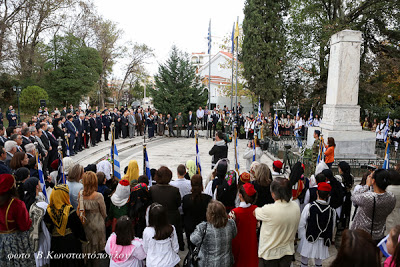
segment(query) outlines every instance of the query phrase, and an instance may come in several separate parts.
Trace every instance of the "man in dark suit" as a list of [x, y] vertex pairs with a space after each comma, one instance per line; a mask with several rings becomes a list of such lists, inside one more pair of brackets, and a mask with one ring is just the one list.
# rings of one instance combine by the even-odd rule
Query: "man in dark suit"
[[25, 148], [26, 145], [32, 143], [32, 139], [31, 141], [30, 136], [31, 134], [28, 127], [21, 129], [21, 134], [23, 139], [22, 140], [22, 146], [21, 144], [22, 149], [26, 151]]
[[[98, 133], [98, 129], [96, 123], [96, 116], [95, 112], [91, 112], [89, 122], [90, 134], [91, 146], [95, 146], [96, 145], [96, 141], [98, 137], [97, 138]], [[101, 135], [100, 136], [101, 138]]]
[[144, 119], [144, 114], [143, 114], [141, 109], [138, 109], [135, 115], [135, 119], [137, 124], [137, 135], [139, 136], [143, 135], [143, 128], [145, 117]]
[[87, 148], [88, 148], [89, 141], [90, 127], [89, 119], [90, 119], [89, 115], [85, 115], [84, 125], [84, 129], [83, 142], [85, 150]]
[[[196, 121], [196, 119], [194, 115], [193, 116], [192, 111], [189, 111], [189, 114], [187, 118], [188, 118], [187, 123], [188, 121], [187, 130], [187, 138], [191, 137], [194, 138], [194, 125]], [[191, 132], [189, 135], [190, 130]]]
[[72, 115], [68, 115], [67, 117], [67, 121], [65, 123], [66, 129], [67, 127], [67, 132], [69, 140], [69, 142], [70, 156], [72, 156], [76, 154], [73, 152], [77, 150], [75, 150], [76, 146], [75, 143], [75, 139], [78, 135], [78, 131], [73, 122], [73, 117]]
[[[111, 122], [111, 118], [108, 110], [105, 110], [105, 114], [101, 117], [101, 119], [103, 126], [102, 126], [104, 130], [105, 141], [109, 140], [108, 138], [110, 130]], [[101, 132], [99, 133], [100, 137], [98, 139], [99, 142], [101, 139]], [[99, 122], [97, 120], [97, 126], [99, 126]], [[99, 115], [98, 116], [99, 118]]]
[[9, 127], [13, 126], [14, 128], [17, 124], [17, 114], [16, 116], [15, 112], [13, 108], [10, 113], [7, 116], [7, 118], [9, 122]]
[[74, 124], [78, 132], [77, 138], [74, 150], [75, 152], [79, 152], [82, 151], [83, 138], [84, 132], [84, 114], [82, 113], [81, 115], [80, 113], [78, 119], [75, 119]]
[[11, 169], [7, 166], [5, 162], [7, 157], [7, 154], [4, 148], [5, 147], [0, 146], [0, 174], [11, 174]]
[[56, 158], [57, 160], [58, 152], [58, 141], [53, 133], [54, 129], [52, 125], [49, 125], [47, 129], [46, 136], [48, 137], [50, 144], [51, 148], [52, 148], [49, 152], [49, 162], [48, 166], [49, 168], [51, 164]]
[[5, 129], [3, 125], [1, 123], [0, 125], [0, 146], [4, 147], [4, 145], [7, 140], [8, 139], [4, 137]]
[[121, 121], [122, 134], [122, 138], [127, 138], [128, 134], [128, 120], [127, 115], [128, 111], [124, 111], [123, 116], [122, 114], [121, 119], [120, 123]]

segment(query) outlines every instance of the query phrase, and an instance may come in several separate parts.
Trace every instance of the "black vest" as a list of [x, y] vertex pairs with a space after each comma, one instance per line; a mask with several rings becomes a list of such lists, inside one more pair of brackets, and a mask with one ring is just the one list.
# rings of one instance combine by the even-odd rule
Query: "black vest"
[[309, 214], [310, 214], [307, 220], [306, 231], [306, 237], [307, 241], [313, 243], [319, 238], [323, 238], [324, 242], [324, 245], [329, 247], [331, 243], [333, 235], [333, 224], [334, 214], [335, 210], [330, 207], [330, 206], [326, 204], [322, 204], [316, 201], [310, 205]]

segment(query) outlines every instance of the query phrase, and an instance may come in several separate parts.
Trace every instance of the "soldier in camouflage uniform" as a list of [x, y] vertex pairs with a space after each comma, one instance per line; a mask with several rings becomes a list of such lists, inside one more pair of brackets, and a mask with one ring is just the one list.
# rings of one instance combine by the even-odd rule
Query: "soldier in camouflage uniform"
[[262, 129], [262, 134], [264, 141], [268, 136], [269, 138], [272, 134], [272, 128], [270, 127], [270, 123], [268, 123], [264, 118], [263, 123], [261, 131]]
[[184, 123], [183, 118], [181, 114], [181, 112], [179, 112], [175, 119], [175, 123], [177, 130], [177, 137], [181, 137], [181, 131], [184, 126]]
[[321, 134], [319, 130], [315, 130], [314, 135], [315, 140], [314, 141], [312, 148], [312, 154], [311, 161], [312, 159], [312, 164], [311, 166], [312, 170], [315, 170], [317, 161], [320, 148], [320, 134]]

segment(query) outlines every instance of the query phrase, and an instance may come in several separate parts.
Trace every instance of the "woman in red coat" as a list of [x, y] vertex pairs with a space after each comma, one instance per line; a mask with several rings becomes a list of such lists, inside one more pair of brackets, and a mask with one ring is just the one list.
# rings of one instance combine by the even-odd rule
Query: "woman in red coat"
[[230, 211], [230, 217], [235, 220], [237, 229], [237, 234], [232, 243], [232, 249], [235, 261], [234, 266], [258, 267], [258, 246], [256, 230], [257, 232], [257, 221], [252, 212], [258, 207], [256, 205], [252, 205], [255, 201], [257, 197], [257, 193], [251, 183], [246, 183], [239, 187], [240, 206]]

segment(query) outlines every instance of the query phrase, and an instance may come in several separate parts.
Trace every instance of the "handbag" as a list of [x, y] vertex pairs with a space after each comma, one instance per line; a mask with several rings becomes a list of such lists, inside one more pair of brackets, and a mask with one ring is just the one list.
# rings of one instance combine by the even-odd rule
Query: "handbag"
[[85, 211], [84, 206], [82, 193], [83, 191], [81, 190], [78, 195], [78, 202], [77, 213], [80, 220], [83, 226], [86, 222]]
[[197, 267], [198, 265], [199, 258], [198, 255], [200, 251], [201, 247], [205, 237], [208, 223], [207, 222], [204, 231], [203, 229], [203, 234], [202, 239], [199, 245], [197, 246], [192, 250], [190, 244], [188, 253], [185, 258], [183, 263], [183, 267]]

